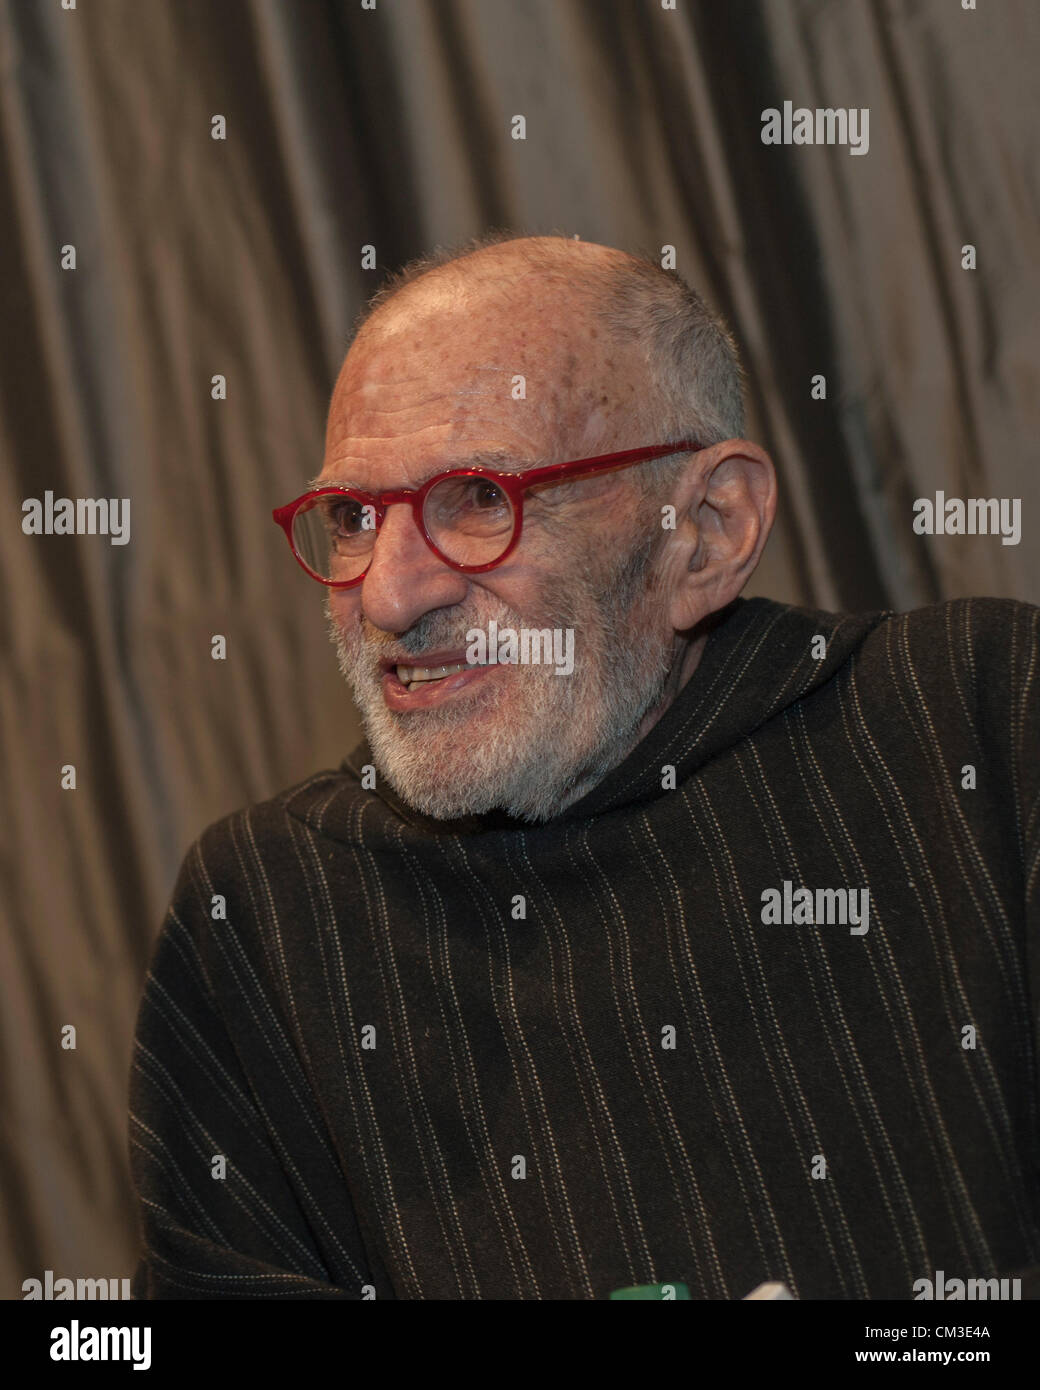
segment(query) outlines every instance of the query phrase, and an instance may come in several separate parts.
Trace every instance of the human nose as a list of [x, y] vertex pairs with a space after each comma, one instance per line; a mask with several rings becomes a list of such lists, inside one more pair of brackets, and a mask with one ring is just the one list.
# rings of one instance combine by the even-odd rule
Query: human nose
[[375, 538], [371, 560], [361, 587], [362, 612], [376, 628], [388, 632], [405, 632], [427, 612], [460, 603], [466, 595], [468, 577], [444, 563], [430, 548], [416, 525], [411, 506], [405, 502], [388, 505]]

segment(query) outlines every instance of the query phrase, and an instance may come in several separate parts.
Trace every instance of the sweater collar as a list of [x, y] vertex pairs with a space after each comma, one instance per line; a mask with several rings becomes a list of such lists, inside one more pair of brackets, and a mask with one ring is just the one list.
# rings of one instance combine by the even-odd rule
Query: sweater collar
[[[560, 825], [652, 801], [668, 793], [662, 770], [674, 766], [676, 786], [717, 755], [829, 680], [887, 615], [885, 611], [856, 614], [831, 613], [788, 605], [764, 598], [738, 599], [711, 619], [708, 638], [696, 669], [657, 723], [624, 760], [583, 797], [545, 825]], [[500, 811], [444, 822], [423, 815], [403, 802], [384, 779], [377, 779], [376, 793], [404, 822], [432, 834], [474, 834], [513, 829], [532, 830], [533, 824]], [[365, 738], [339, 767], [351, 782], [361, 782], [363, 766], [375, 763]]]

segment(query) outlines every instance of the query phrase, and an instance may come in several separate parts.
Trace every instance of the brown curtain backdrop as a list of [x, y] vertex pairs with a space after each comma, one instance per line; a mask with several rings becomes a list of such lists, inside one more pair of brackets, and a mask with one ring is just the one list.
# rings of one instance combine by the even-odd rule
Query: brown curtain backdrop
[[[416, 254], [500, 226], [676, 254], [678, 268], [734, 325], [749, 369], [749, 433], [775, 455], [784, 497], [777, 527], [750, 592], [827, 608], [902, 608], [971, 593], [1040, 600], [1036, 539], [1040, 421], [1037, 86], [1040, 10], [1028, 0], [834, 0], [615, 0], [294, 0], [0, 0], [0, 235], [2, 239], [0, 809], [2, 840], [0, 1296], [20, 1298], [24, 1278], [129, 1276], [137, 1240], [126, 1165], [125, 1110], [133, 1024], [148, 958], [182, 854], [206, 823], [342, 759], [358, 726], [325, 633], [320, 591], [295, 565], [269, 511], [297, 494], [320, 463], [326, 405], [356, 311], [386, 273]], [[914, 535], [912, 500], [936, 493], [1022, 499], [1022, 542]], [[761, 143], [763, 109], [793, 105], [869, 109], [869, 151]], [[131, 539], [22, 534], [22, 501], [54, 497], [131, 498]], [[963, 245], [976, 246], [977, 269], [962, 269]], [[826, 400], [811, 398], [813, 375], [826, 377]], [[226, 660], [211, 659], [214, 635], [226, 637]], [[513, 116], [526, 117], [526, 140], [511, 138]], [[226, 118], [226, 140], [210, 138], [214, 116]], [[362, 269], [364, 246], [374, 246], [378, 270]]]

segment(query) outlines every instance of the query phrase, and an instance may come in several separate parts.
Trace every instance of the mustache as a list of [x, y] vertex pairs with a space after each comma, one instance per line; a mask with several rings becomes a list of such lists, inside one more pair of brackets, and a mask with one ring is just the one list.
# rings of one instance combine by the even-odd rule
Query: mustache
[[362, 615], [358, 626], [350, 633], [343, 632], [328, 610], [327, 616], [331, 632], [338, 648], [355, 666], [366, 666], [372, 674], [378, 672], [381, 661], [421, 656], [424, 652], [467, 647], [467, 632], [478, 627], [486, 628], [490, 619], [494, 618], [500, 626], [522, 626], [519, 614], [507, 605], [497, 605], [500, 611], [481, 617], [470, 615], [466, 617], [440, 610], [433, 610], [422, 615], [412, 627], [401, 633], [392, 633], [376, 628]]
[[642, 537], [625, 555], [617, 556], [608, 567], [597, 566], [592, 556], [585, 557], [588, 571], [576, 562], [576, 572], [566, 590], [548, 583], [530, 600], [539, 617], [530, 622], [517, 610], [484, 590], [469, 613], [458, 607], [428, 610], [406, 631], [392, 632], [378, 628], [360, 611], [349, 628], [340, 625], [333, 617], [329, 594], [325, 599], [325, 613], [343, 674], [352, 682], [370, 683], [381, 677], [381, 661], [411, 661], [430, 651], [463, 649], [468, 645], [466, 634], [477, 627], [486, 630], [491, 619], [501, 628], [556, 628], [583, 631], [588, 656], [593, 656], [593, 648], [610, 641], [605, 634], [628, 617], [636, 600], [647, 597], [657, 577], [652, 562], [661, 538], [651, 533]]

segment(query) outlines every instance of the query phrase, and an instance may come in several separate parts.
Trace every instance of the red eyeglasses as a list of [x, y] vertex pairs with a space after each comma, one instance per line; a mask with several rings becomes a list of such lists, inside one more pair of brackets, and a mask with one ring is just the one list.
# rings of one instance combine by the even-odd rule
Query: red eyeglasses
[[682, 452], [696, 452], [708, 446], [693, 439], [674, 443], [624, 451], [510, 473], [480, 467], [449, 470], [431, 477], [417, 489], [394, 490], [372, 495], [356, 489], [336, 485], [317, 488], [272, 511], [273, 519], [284, 531], [296, 560], [313, 579], [334, 588], [350, 588], [364, 580], [388, 505], [409, 503], [416, 526], [433, 553], [451, 568], [468, 573], [484, 572], [503, 562], [520, 541], [524, 494], [529, 488]]

